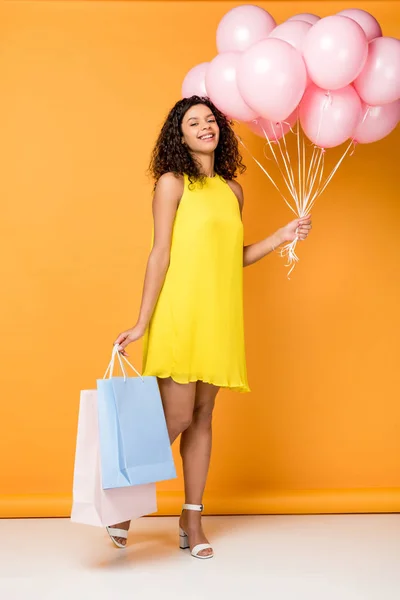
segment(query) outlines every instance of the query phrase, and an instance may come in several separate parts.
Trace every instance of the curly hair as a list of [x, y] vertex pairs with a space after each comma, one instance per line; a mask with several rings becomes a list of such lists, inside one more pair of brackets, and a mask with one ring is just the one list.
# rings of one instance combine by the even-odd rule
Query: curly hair
[[232, 127], [232, 123], [211, 101], [208, 97], [193, 96], [179, 100], [170, 111], [165, 121], [152, 152], [149, 170], [150, 175], [155, 179], [155, 186], [159, 179], [164, 173], [171, 172], [177, 176], [187, 174], [191, 184], [197, 181], [204, 183], [206, 176], [201, 172], [199, 163], [195, 159], [186, 145], [182, 144], [182, 121], [186, 112], [194, 105], [203, 104], [210, 108], [215, 117], [220, 132], [218, 145], [215, 151], [214, 171], [228, 181], [237, 177], [237, 172], [242, 173], [247, 169], [242, 162], [242, 157], [239, 152], [237, 139]]

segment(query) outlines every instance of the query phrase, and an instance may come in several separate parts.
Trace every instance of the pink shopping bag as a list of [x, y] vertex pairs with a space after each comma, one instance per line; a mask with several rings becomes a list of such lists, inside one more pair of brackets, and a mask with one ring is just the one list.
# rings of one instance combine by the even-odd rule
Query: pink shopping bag
[[155, 483], [106, 490], [102, 489], [101, 479], [97, 403], [97, 390], [82, 390], [80, 397], [80, 403], [73, 483], [73, 502], [71, 516], [71, 521], [78, 523], [104, 527], [128, 520], [132, 520], [157, 511], [156, 492]]

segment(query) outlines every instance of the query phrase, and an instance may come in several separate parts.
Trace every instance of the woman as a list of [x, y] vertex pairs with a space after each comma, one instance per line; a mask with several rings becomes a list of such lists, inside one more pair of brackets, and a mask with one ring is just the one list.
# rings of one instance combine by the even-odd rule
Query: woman
[[[166, 119], [153, 152], [150, 170], [155, 180], [153, 203], [154, 241], [148, 261], [139, 316], [136, 325], [120, 334], [114, 343], [119, 345], [120, 352], [127, 357], [125, 346], [145, 335], [143, 374], [157, 376], [171, 444], [181, 433], [180, 450], [183, 461], [185, 501], [180, 519], [180, 548], [190, 547], [192, 555], [198, 558], [212, 558], [213, 551], [203, 531], [201, 522], [202, 500], [210, 461], [212, 434], [211, 426], [214, 403], [220, 386], [243, 392], [249, 391], [246, 369], [243, 325], [242, 292], [243, 267], [255, 263], [282, 244], [298, 238], [304, 240], [312, 227], [310, 217], [295, 220], [260, 242], [244, 247], [241, 215], [244, 201], [242, 188], [234, 178], [245, 170], [238, 148], [237, 139], [226, 117], [206, 98], [195, 96], [177, 102]], [[113, 540], [119, 547], [125, 547], [130, 521], [107, 528]]]

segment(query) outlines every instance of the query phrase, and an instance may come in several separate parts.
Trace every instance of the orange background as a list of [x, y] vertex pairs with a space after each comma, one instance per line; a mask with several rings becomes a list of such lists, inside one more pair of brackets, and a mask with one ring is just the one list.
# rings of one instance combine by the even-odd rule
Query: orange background
[[[222, 15], [235, 5], [228, 2], [8, 2], [0, 4], [1, 226], [2, 287], [0, 316], [1, 322], [2, 407], [0, 509], [2, 516], [69, 515], [80, 389], [92, 388], [106, 369], [115, 335], [136, 322], [151, 237], [151, 183], [145, 174], [152, 147], [168, 110], [180, 96], [182, 78], [191, 67], [216, 55], [215, 30]], [[250, 395], [221, 391], [215, 411], [213, 456], [205, 502], [209, 513], [394, 511], [400, 508], [399, 364], [399, 224], [398, 159], [400, 128], [376, 145], [360, 146], [346, 162], [313, 210], [313, 235], [299, 247], [300, 262], [288, 282], [283, 260], [276, 254], [245, 270], [245, 314]], [[245, 192], [244, 220], [247, 244], [261, 239], [292, 219], [292, 214], [256, 165], [244, 154], [249, 171], [241, 179]], [[304, 10], [326, 16], [351, 5], [371, 11], [380, 21], [386, 35], [400, 37], [400, 2], [290, 2], [260, 3], [279, 21]], [[160, 514], [177, 513], [182, 499], [182, 477], [158, 485]], [[261, 156], [262, 142], [241, 130], [254, 154]], [[129, 350], [134, 363], [141, 367], [140, 342]], [[181, 474], [178, 446], [174, 446], [176, 464]]]

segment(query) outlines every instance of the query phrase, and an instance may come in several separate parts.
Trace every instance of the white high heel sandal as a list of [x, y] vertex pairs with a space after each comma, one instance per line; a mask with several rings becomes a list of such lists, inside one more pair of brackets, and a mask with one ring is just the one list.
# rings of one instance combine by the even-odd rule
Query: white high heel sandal
[[106, 529], [111, 539], [115, 545], [119, 548], [126, 548], [126, 544], [122, 544], [115, 539], [113, 538], [118, 537], [126, 539], [128, 538], [128, 530], [106, 526]]
[[[201, 559], [207, 559], [211, 558], [215, 555], [212, 553], [208, 555], [199, 555], [199, 552], [206, 549], [212, 549], [212, 545], [205, 543], [199, 544], [193, 547], [191, 554], [194, 557]], [[179, 543], [181, 549], [186, 549], [190, 548], [190, 546], [187, 533], [179, 526]], [[202, 511], [205, 507], [203, 505], [183, 504], [183, 509], [188, 510]]]

